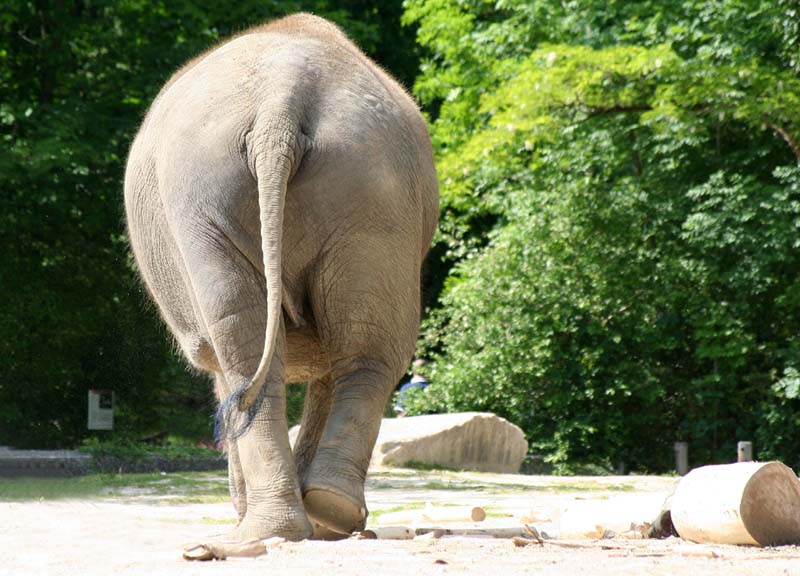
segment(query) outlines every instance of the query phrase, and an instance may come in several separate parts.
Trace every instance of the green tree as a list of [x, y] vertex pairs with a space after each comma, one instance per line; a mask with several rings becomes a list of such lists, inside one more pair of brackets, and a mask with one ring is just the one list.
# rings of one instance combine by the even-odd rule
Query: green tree
[[209, 435], [213, 401], [207, 380], [187, 372], [183, 362], [171, 351], [166, 333], [144, 294], [129, 257], [122, 210], [122, 179], [128, 146], [149, 103], [175, 69], [222, 38], [273, 17], [300, 10], [312, 11], [339, 22], [362, 46], [410, 84], [416, 69], [413, 30], [400, 27], [401, 1], [384, 2], [379, 11], [372, 2], [353, 0], [326, 0], [209, 2], [150, 0], [10, 0], [0, 12], [0, 237], [3, 248], [0, 279], [4, 301], [0, 314], [0, 441], [21, 447], [72, 446], [86, 435], [86, 390], [92, 388], [114, 388], [119, 402], [117, 424], [122, 433], [139, 434], [161, 428], [199, 435]]
[[429, 50], [415, 90], [438, 115], [432, 124], [442, 185], [442, 222], [439, 239], [452, 266], [440, 305], [428, 323], [424, 348], [436, 359], [430, 370], [434, 386], [415, 398], [415, 410], [489, 409], [523, 426], [533, 446], [563, 470], [581, 461], [662, 471], [671, 467], [671, 443], [689, 439], [696, 463], [731, 459], [737, 439], [757, 437], [761, 456], [781, 457], [796, 465], [800, 439], [797, 381], [799, 176], [800, 82], [795, 67], [794, 28], [785, 24], [786, 5], [742, 0], [707, 2], [598, 2], [409, 0], [405, 21], [419, 23], [418, 41]]

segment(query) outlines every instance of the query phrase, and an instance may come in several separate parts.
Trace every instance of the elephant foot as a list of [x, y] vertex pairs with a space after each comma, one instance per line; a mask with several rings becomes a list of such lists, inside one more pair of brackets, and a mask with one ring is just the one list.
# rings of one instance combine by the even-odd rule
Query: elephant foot
[[333, 541], [337, 541], [349, 538], [349, 533], [334, 532], [316, 522], [312, 521], [313, 531], [311, 538], [312, 540]]
[[224, 559], [228, 557], [254, 557], [265, 553], [267, 549], [286, 541], [299, 541], [312, 537], [312, 526], [303, 510], [295, 511], [284, 508], [279, 512], [274, 512], [271, 517], [264, 517], [248, 511], [235, 529], [227, 534], [214, 537], [205, 542], [188, 545], [184, 548], [183, 558], [187, 560], [205, 560]]
[[261, 540], [274, 537], [279, 537], [289, 541], [298, 541], [306, 539], [312, 536], [312, 527], [304, 511], [294, 512], [284, 512], [284, 514], [273, 514], [268, 517], [260, 516], [249, 510], [244, 517], [228, 537], [229, 541], [242, 542], [256, 539]]
[[310, 519], [328, 530], [343, 535], [347, 535], [365, 528], [367, 515], [367, 511], [363, 501], [359, 502], [334, 488], [328, 487], [309, 487], [305, 492], [303, 503]]

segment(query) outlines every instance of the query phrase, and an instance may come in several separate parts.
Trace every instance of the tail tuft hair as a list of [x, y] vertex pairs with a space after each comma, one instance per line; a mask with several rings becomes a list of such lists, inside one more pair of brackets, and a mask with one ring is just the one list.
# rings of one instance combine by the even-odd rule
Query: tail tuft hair
[[248, 432], [255, 418], [257, 412], [264, 400], [267, 387], [262, 387], [258, 399], [248, 409], [240, 410], [240, 401], [249, 386], [243, 386], [219, 403], [215, 416], [214, 429], [215, 443], [225, 441], [230, 442], [239, 438]]

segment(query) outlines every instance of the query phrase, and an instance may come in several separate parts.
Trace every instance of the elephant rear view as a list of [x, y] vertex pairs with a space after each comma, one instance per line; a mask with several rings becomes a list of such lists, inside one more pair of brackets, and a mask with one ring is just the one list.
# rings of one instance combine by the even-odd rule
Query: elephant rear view
[[[420, 112], [404, 90], [354, 46], [336, 26], [320, 18], [301, 13], [251, 29], [190, 61], [169, 80], [154, 101], [131, 147], [125, 179], [125, 205], [131, 246], [145, 284], [188, 361], [213, 376], [226, 436], [231, 492], [240, 519], [233, 536], [239, 540], [280, 536], [290, 539], [348, 534], [365, 526], [364, 480], [385, 404], [412, 357], [420, 320], [420, 273], [438, 218], [438, 192], [430, 141]], [[285, 414], [285, 383], [309, 381], [300, 433], [292, 453]]]

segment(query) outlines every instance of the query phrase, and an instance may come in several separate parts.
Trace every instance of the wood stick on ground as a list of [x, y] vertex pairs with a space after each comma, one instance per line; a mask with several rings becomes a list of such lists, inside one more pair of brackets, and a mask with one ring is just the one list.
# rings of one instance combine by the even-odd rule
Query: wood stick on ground
[[184, 560], [195, 561], [224, 560], [229, 557], [256, 557], [266, 553], [268, 548], [276, 546], [285, 541], [283, 538], [271, 538], [266, 540], [255, 539], [243, 542], [212, 542], [188, 546], [184, 549], [183, 556]]
[[517, 547], [524, 547], [535, 543], [535, 541], [531, 539], [516, 536], [511, 539], [513, 544]]
[[420, 535], [435, 531], [442, 531], [442, 534], [448, 536], [462, 536], [483, 537], [504, 538], [523, 537], [526, 533], [523, 527], [508, 527], [486, 528], [444, 528], [440, 526], [420, 527], [415, 530], [416, 535]]
[[404, 526], [384, 526], [380, 527], [374, 527], [364, 532], [373, 532], [378, 540], [409, 540], [415, 538], [415, 531], [408, 527]]
[[607, 541], [591, 543], [584, 543], [563, 541], [549, 540], [545, 544], [564, 548], [581, 549], [592, 549], [615, 550], [627, 550], [631, 549], [630, 547], [613, 545], [607, 543]]
[[404, 510], [397, 512], [382, 514], [376, 522], [382, 525], [392, 525], [415, 524], [438, 522], [480, 522], [486, 519], [485, 509], [481, 507], [459, 506], [427, 506], [423, 509], [411, 510]]
[[541, 546], [545, 543], [536, 527], [530, 524], [524, 524], [524, 528], [525, 532], [536, 540]]

